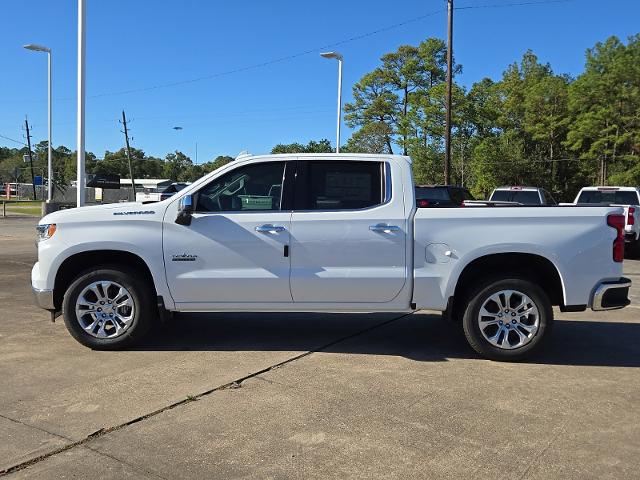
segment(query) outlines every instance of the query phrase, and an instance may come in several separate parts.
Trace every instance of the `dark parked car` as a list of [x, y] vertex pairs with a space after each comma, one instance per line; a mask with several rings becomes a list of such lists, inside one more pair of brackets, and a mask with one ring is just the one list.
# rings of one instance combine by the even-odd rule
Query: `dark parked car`
[[417, 207], [421, 208], [438, 207], [459, 207], [464, 205], [464, 200], [474, 200], [474, 198], [466, 188], [458, 186], [419, 185], [415, 187]]

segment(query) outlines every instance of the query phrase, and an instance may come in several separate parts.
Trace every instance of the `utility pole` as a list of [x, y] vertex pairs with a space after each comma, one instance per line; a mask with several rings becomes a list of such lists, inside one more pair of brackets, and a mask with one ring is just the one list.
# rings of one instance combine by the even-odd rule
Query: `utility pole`
[[132, 189], [131, 197], [131, 201], [135, 201], [135, 185], [132, 164], [131, 154], [129, 140], [127, 124], [125, 113], [124, 109], [122, 112], [122, 120], [121, 122], [124, 128], [123, 132], [125, 136], [126, 150], [128, 161], [129, 173], [130, 173]]
[[25, 118], [25, 124], [27, 141], [28, 151], [28, 155], [30, 164], [30, 168], [32, 180], [33, 194], [34, 201], [37, 200], [36, 194], [35, 179], [31, 147], [29, 126], [27, 118]]
[[444, 173], [444, 184], [449, 186], [450, 182], [451, 154], [451, 111], [452, 103], [453, 51], [453, 0], [447, 0], [448, 20], [448, 36], [447, 57], [446, 100], [445, 131], [445, 150]]

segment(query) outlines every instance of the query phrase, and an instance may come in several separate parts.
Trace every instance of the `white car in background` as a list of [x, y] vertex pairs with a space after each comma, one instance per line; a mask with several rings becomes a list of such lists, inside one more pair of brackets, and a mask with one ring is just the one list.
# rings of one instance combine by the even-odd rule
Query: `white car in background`
[[603, 186], [601, 187], [585, 187], [580, 190], [573, 204], [578, 205], [622, 206], [625, 211], [625, 239], [629, 246], [630, 253], [636, 255], [640, 255], [640, 189], [636, 187]]
[[157, 202], [165, 200], [169, 198], [190, 184], [191, 183], [187, 183], [175, 182], [166, 187], [142, 192], [136, 192], [136, 202], [147, 203]]
[[550, 193], [543, 188], [518, 186], [504, 186], [495, 189], [492, 193], [489, 199], [489, 202], [510, 202], [525, 205], [557, 205], [557, 203]]

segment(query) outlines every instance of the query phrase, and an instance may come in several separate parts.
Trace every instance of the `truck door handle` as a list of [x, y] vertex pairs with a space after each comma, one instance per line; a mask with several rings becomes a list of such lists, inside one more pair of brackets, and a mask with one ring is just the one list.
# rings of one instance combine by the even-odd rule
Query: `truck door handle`
[[285, 231], [285, 227], [277, 225], [267, 224], [259, 226], [255, 226], [255, 231], [261, 233], [276, 233], [280, 232]]
[[383, 223], [379, 223], [379, 224], [369, 226], [370, 231], [377, 232], [388, 233], [395, 232], [400, 230], [400, 227], [393, 225], [388, 225]]

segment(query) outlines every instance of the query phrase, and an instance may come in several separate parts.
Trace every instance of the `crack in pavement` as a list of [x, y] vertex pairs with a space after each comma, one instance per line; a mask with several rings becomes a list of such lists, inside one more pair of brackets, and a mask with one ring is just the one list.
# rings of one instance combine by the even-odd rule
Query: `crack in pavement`
[[62, 435], [52, 432], [40, 427], [33, 425], [27, 423], [7, 416], [3, 414], [0, 414], [0, 418], [7, 420], [20, 425], [40, 431], [48, 434], [55, 437], [62, 439], [66, 441], [72, 441], [71, 439]]
[[81, 447], [91, 451], [97, 454], [111, 459], [119, 463], [128, 467], [137, 472], [141, 472], [148, 476], [152, 476], [158, 478], [162, 480], [170, 480], [166, 477], [162, 476], [155, 472], [144, 469], [130, 463], [125, 460], [112, 455], [101, 451], [88, 445], [84, 445]]
[[[36, 464], [51, 457], [80, 446], [84, 446], [91, 441], [145, 420], [152, 418], [160, 414], [191, 402], [196, 401], [215, 392], [229, 389], [240, 388], [243, 382], [301, 359], [326, 349], [339, 343], [369, 332], [414, 314], [410, 312], [381, 322], [323, 345], [262, 369], [222, 385], [210, 389], [195, 395], [190, 395], [183, 399], [123, 423], [113, 426], [99, 429], [83, 438], [53, 450], [0, 471], [0, 477], [19, 471]], [[114, 460], [120, 461], [118, 458], [113, 457]], [[103, 453], [96, 450], [90, 449], [99, 453]], [[66, 440], [69, 439], [56, 435]], [[8, 418], [8, 420], [16, 421]]]

